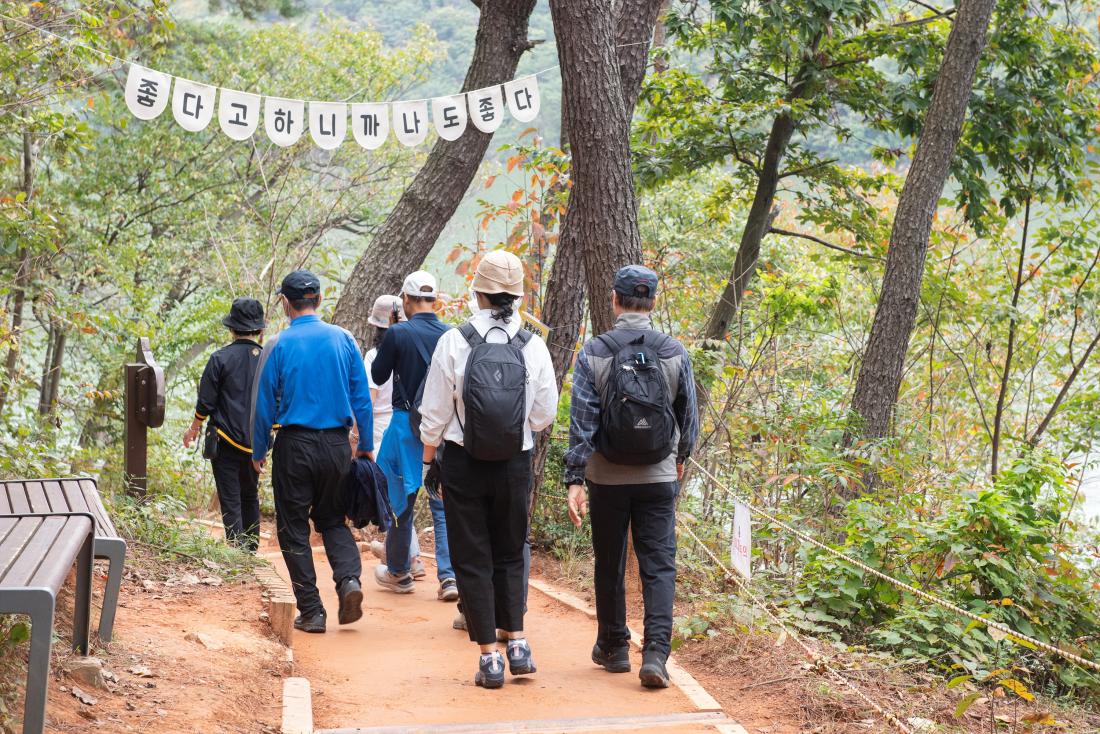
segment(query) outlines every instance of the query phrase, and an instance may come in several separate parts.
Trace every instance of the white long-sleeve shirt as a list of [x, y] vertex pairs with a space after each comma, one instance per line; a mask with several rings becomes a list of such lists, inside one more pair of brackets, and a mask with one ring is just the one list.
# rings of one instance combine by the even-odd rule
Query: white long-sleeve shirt
[[[458, 329], [450, 329], [439, 339], [427, 374], [421, 407], [421, 437], [424, 445], [438, 446], [445, 441], [463, 444], [463, 425], [465, 421], [465, 409], [462, 396], [466, 364], [471, 348]], [[537, 335], [533, 335], [522, 350], [528, 373], [526, 386], [525, 423], [523, 450], [529, 450], [534, 446], [533, 433], [542, 431], [553, 423], [557, 410], [558, 394], [553, 365], [545, 342]], [[492, 319], [492, 310], [482, 309], [473, 315], [469, 321], [487, 342], [505, 343], [505, 335], [493, 327], [502, 327], [507, 333], [507, 339], [514, 337], [521, 327], [521, 318], [517, 313], [508, 322]]]

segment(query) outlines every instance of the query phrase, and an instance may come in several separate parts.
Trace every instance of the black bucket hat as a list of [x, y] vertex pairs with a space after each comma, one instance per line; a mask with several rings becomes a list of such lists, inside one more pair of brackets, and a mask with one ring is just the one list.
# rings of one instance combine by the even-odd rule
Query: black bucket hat
[[266, 326], [262, 304], [258, 300], [242, 297], [234, 300], [229, 314], [222, 319], [222, 324], [233, 331], [239, 333], [245, 333], [263, 330]]

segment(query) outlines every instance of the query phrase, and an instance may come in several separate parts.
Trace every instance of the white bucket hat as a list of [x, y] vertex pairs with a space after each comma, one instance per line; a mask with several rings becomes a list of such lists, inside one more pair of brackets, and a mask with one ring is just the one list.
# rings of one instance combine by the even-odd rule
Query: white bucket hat
[[502, 250], [495, 250], [486, 254], [479, 262], [472, 284], [474, 291], [487, 294], [506, 293], [519, 297], [524, 296], [524, 271], [522, 262], [515, 254]]
[[388, 295], [382, 295], [377, 298], [373, 305], [371, 313], [368, 319], [368, 323], [374, 326], [382, 328], [388, 328], [391, 324], [391, 315], [397, 313], [397, 321], [405, 321], [406, 317], [402, 305], [402, 301], [398, 296]]

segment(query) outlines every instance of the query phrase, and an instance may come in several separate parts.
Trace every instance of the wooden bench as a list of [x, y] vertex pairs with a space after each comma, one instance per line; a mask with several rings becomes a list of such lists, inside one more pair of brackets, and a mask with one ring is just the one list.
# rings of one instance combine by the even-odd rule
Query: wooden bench
[[109, 560], [108, 574], [99, 621], [98, 633], [101, 641], [110, 642], [123, 574], [126, 544], [116, 531], [102, 503], [95, 480], [91, 478], [70, 478], [66, 479], [30, 479], [0, 480], [0, 514], [20, 515], [36, 513], [87, 513], [94, 519], [95, 527], [94, 557]]
[[31, 623], [30, 651], [24, 711], [23, 734], [38, 734], [43, 731], [56, 598], [75, 561], [77, 565], [73, 639], [74, 651], [87, 656], [90, 633], [94, 530], [94, 518], [88, 513], [48, 514], [0, 515], [0, 613], [29, 615]]

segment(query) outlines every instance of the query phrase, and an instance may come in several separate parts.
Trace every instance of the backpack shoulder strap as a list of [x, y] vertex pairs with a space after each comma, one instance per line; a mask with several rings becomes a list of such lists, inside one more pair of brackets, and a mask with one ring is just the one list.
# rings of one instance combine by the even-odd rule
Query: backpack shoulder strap
[[471, 348], [475, 347], [485, 342], [484, 338], [479, 333], [472, 323], [468, 322], [459, 327], [459, 332], [467, 342]]
[[612, 336], [612, 332], [605, 332], [604, 334], [600, 334], [595, 338], [611, 351], [612, 356], [616, 355], [624, 346], [616, 339]]
[[431, 355], [420, 336], [413, 330], [409, 328], [409, 334], [419, 355], [428, 367], [431, 365]]
[[510, 343], [522, 350], [530, 341], [533, 334], [525, 329], [521, 327], [515, 336], [511, 338]]

